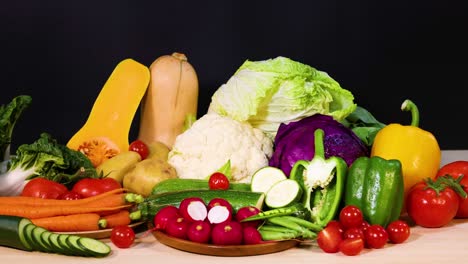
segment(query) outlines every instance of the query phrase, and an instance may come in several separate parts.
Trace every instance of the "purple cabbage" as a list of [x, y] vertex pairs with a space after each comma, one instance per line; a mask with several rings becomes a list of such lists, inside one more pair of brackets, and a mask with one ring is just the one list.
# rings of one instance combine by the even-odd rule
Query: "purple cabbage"
[[356, 158], [363, 156], [369, 156], [369, 149], [354, 132], [328, 115], [316, 114], [297, 121], [286, 124], [282, 123], [279, 128], [275, 137], [274, 146], [274, 153], [269, 161], [269, 165], [283, 170], [285, 174], [289, 176], [290, 172], [296, 161], [301, 160], [312, 160], [315, 154], [314, 133], [317, 128], [321, 128], [324, 132], [324, 143], [325, 159], [334, 156], [338, 156], [344, 159], [349, 167]]

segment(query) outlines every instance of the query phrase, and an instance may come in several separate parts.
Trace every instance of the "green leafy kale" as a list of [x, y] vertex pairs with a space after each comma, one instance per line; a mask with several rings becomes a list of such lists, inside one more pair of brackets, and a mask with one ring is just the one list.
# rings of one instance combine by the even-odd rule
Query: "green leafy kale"
[[355, 110], [342, 121], [341, 123], [352, 130], [368, 147], [372, 146], [374, 139], [376, 135], [379, 130], [386, 126], [386, 124], [382, 123], [375, 118], [370, 112], [361, 106], [357, 106]]
[[32, 98], [27, 95], [19, 95], [13, 99], [10, 103], [0, 106], [0, 161], [5, 161], [9, 159], [10, 153], [10, 147], [12, 140], [12, 135], [13, 129], [17, 121], [26, 108], [32, 103]]

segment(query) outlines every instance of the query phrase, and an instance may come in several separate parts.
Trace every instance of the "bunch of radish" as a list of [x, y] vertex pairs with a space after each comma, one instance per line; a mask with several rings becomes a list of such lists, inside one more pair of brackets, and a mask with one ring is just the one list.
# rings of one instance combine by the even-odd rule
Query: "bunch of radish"
[[261, 235], [257, 229], [262, 221], [254, 221], [242, 222], [240, 221], [250, 216], [258, 214], [260, 210], [253, 206], [247, 206], [240, 208], [235, 212], [230, 204], [227, 200], [220, 198], [215, 198], [206, 203], [201, 197], [189, 197], [181, 201], [179, 207], [173, 206], [167, 206], [158, 211], [154, 218], [154, 229], [164, 232], [168, 235], [176, 238], [189, 240], [193, 242], [220, 245], [245, 245], [258, 244], [263, 242]]

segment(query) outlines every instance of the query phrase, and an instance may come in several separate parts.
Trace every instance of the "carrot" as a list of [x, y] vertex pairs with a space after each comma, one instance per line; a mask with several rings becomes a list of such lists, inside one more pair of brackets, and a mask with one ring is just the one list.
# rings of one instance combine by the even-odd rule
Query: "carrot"
[[68, 200], [46, 199], [36, 197], [16, 196], [10, 196], [0, 197], [0, 206], [5, 204], [12, 205], [18, 205], [41, 206], [64, 206], [81, 205], [97, 201], [103, 199], [107, 198], [109, 196], [117, 194], [122, 194], [127, 190], [123, 188], [119, 188], [121, 189], [116, 189], [103, 193], [93, 196], [81, 199], [75, 200]]
[[98, 207], [76, 206], [41, 206], [39, 207], [27, 205], [22, 206], [14, 205], [0, 205], [0, 215], [6, 215], [17, 216], [32, 219], [48, 217], [64, 215], [78, 214], [89, 213], [99, 213], [97, 214], [113, 211], [119, 210], [124, 208], [128, 208], [132, 205], [126, 205], [114, 207]]
[[131, 223], [132, 219], [130, 219], [130, 214], [129, 210], [120, 210], [119, 212], [112, 214], [104, 216], [103, 215], [101, 219], [99, 222], [100, 227], [105, 228], [112, 228], [116, 226], [123, 225], [128, 225]]
[[94, 213], [85, 213], [83, 214], [77, 214], [58, 216], [47, 217], [41, 218], [31, 219], [32, 223], [38, 226], [42, 227], [50, 231], [57, 232], [71, 232], [88, 231], [92, 231], [99, 230], [99, 226], [98, 223], [101, 215]]

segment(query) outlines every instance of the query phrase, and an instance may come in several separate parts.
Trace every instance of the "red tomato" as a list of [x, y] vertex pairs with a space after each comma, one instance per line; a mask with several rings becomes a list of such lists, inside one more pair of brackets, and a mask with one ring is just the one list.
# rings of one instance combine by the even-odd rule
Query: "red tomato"
[[416, 184], [409, 190], [406, 202], [406, 206], [408, 214], [415, 223], [423, 227], [442, 227], [449, 223], [456, 215], [459, 205], [459, 196], [455, 191], [448, 187], [442, 186], [438, 192], [432, 187], [430, 187], [436, 183], [429, 183], [425, 180]]
[[363, 229], [360, 228], [362, 227], [353, 227], [348, 229], [344, 232], [343, 237], [344, 239], [349, 238], [359, 238], [364, 239], [364, 233]]
[[73, 185], [72, 191], [78, 193], [84, 198], [92, 196], [112, 190], [117, 189], [122, 187], [120, 183], [116, 180], [112, 178], [85, 178], [80, 180]]
[[397, 244], [402, 243], [407, 240], [410, 235], [410, 228], [408, 224], [404, 221], [400, 220], [395, 220], [387, 225], [386, 231], [387, 231], [390, 242]]
[[359, 254], [364, 248], [364, 240], [361, 238], [346, 238], [340, 243], [339, 248], [340, 252], [341, 252], [345, 255], [350, 256], [354, 256]]
[[134, 140], [129, 146], [129, 150], [132, 151], [137, 152], [140, 156], [142, 160], [147, 158], [149, 154], [149, 149], [148, 147], [143, 141], [139, 140]]
[[[458, 160], [460, 161], [455, 161], [447, 164], [441, 167], [437, 173], [436, 178], [446, 175], [450, 175], [456, 179], [462, 175], [464, 176], [460, 182], [464, 190], [464, 191], [468, 193], [468, 161]], [[464, 198], [460, 196], [459, 199], [459, 206], [457, 211], [456, 218], [468, 218], [468, 198]]]
[[382, 226], [375, 224], [369, 226], [364, 233], [364, 237], [366, 244], [369, 248], [373, 248], [378, 249], [384, 247], [388, 240], [388, 235], [386, 231]]
[[27, 182], [22, 191], [21, 196], [37, 197], [47, 199], [58, 199], [59, 196], [67, 192], [68, 190], [66, 186], [60, 183], [40, 177], [37, 177]]
[[229, 180], [224, 174], [219, 172], [216, 172], [212, 174], [209, 179], [209, 188], [212, 190], [218, 189], [219, 190], [225, 190], [229, 189]]
[[339, 247], [342, 240], [343, 240], [342, 236], [342, 232], [340, 230], [337, 225], [330, 225], [321, 230], [318, 234], [316, 240], [318, 245], [324, 252], [329, 253], [335, 253], [339, 251]]
[[110, 238], [112, 243], [116, 246], [120, 248], [128, 248], [133, 244], [135, 239], [135, 235], [134, 231], [131, 227], [124, 225], [120, 225], [122, 226], [117, 226], [112, 229]]
[[346, 229], [354, 227], [358, 227], [361, 226], [363, 221], [364, 221], [362, 212], [357, 206], [351, 205], [347, 205], [341, 209], [339, 216], [339, 220], [343, 227]]
[[57, 199], [66, 200], [76, 200], [84, 198], [80, 195], [80, 194], [73, 191], [67, 191], [58, 197]]

